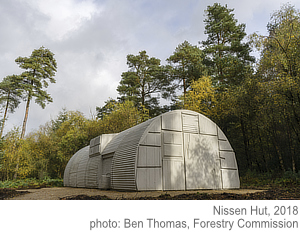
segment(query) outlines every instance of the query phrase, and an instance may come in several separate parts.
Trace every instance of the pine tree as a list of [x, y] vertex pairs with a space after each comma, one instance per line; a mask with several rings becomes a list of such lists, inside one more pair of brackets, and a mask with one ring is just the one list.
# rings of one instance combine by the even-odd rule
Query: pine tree
[[43, 48], [45, 47], [41, 47], [33, 51], [30, 57], [19, 57], [15, 60], [21, 69], [26, 70], [21, 74], [23, 87], [27, 94], [26, 105], [26, 110], [23, 123], [21, 135], [21, 139], [24, 138], [29, 111], [30, 102], [34, 97], [36, 103], [40, 105], [43, 108], [45, 108], [47, 102], [52, 102], [52, 97], [43, 89], [48, 87], [49, 84], [47, 80], [51, 83], [55, 83], [56, 81], [54, 78], [57, 67], [56, 61], [53, 53], [48, 49]]
[[174, 53], [167, 60], [173, 67], [172, 77], [180, 83], [177, 83], [177, 88], [183, 89], [183, 94], [185, 99], [186, 94], [191, 82], [194, 80], [198, 80], [203, 74], [204, 76], [205, 68], [202, 62], [204, 57], [203, 52], [196, 46], [192, 46], [188, 41], [184, 41], [183, 43], [177, 46]]
[[21, 81], [21, 77], [16, 75], [12, 75], [4, 78], [2, 82], [0, 84], [0, 104], [2, 104], [4, 108], [4, 115], [2, 121], [0, 136], [1, 139], [3, 133], [5, 122], [7, 118], [7, 114], [9, 110], [12, 114], [18, 106], [19, 106], [22, 93]]
[[121, 96], [119, 99], [121, 102], [125, 102], [126, 100], [133, 101], [136, 107], [142, 110], [144, 106], [149, 111], [151, 116], [155, 115], [156, 111], [159, 106], [159, 101], [161, 94], [164, 94], [165, 90], [170, 84], [169, 79], [170, 78], [166, 76], [168, 71], [164, 67], [160, 65], [160, 59], [152, 57], [151, 58], [147, 55], [146, 51], [142, 51], [136, 56], [131, 54], [127, 56], [127, 64], [129, 67], [129, 71], [122, 73], [120, 84], [117, 88], [117, 90]]
[[[51, 84], [57, 82], [54, 78], [57, 67], [56, 61], [53, 53], [48, 49], [43, 48], [45, 47], [41, 47], [33, 51], [30, 57], [18, 57], [15, 61], [19, 66], [20, 68], [26, 70], [19, 76], [22, 78], [22, 82], [23, 90], [27, 93], [26, 106], [25, 114], [21, 133], [20, 137], [21, 141], [24, 138], [29, 111], [30, 102], [34, 97], [36, 103], [38, 104], [43, 108], [45, 108], [47, 102], [52, 102], [52, 97], [43, 89], [48, 87], [49, 83], [46, 81], [49, 80]], [[14, 179], [16, 179], [18, 174], [20, 158], [18, 156], [15, 170]]]
[[228, 9], [227, 5], [223, 6], [216, 2], [213, 6], [208, 6], [206, 12], [206, 19], [204, 20], [205, 26], [205, 34], [207, 34], [207, 40], [202, 42], [203, 47], [207, 57], [205, 61], [206, 64], [209, 68], [209, 73], [213, 78], [213, 83], [222, 87], [227, 87], [230, 85], [237, 85], [241, 83], [250, 69], [250, 65], [255, 61], [254, 57], [250, 56], [251, 49], [249, 43], [245, 43], [244, 39], [246, 35], [245, 28], [245, 24], [238, 24], [238, 21], [234, 18], [233, 9]]

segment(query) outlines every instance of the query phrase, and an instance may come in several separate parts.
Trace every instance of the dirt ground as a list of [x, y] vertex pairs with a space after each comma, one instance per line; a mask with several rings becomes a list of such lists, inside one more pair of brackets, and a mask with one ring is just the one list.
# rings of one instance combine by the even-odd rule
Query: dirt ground
[[280, 188], [252, 189], [220, 190], [206, 190], [184, 191], [144, 191], [134, 192], [124, 191], [104, 190], [80, 188], [60, 187], [25, 189], [20, 190], [10, 189], [0, 189], [0, 200], [79, 200], [156, 200], [300, 200], [300, 186], [289, 186], [291, 187]]
[[206, 196], [208, 200], [210, 195], [215, 195], [220, 196], [221, 194], [234, 195], [242, 195], [263, 192], [263, 190], [246, 189], [232, 190], [208, 190], [186, 191], [143, 191], [137, 192], [119, 191], [107, 190], [91, 189], [81, 188], [59, 187], [52, 188], [29, 189], [23, 190], [16, 190], [16, 194], [11, 197], [5, 199], [18, 200], [56, 200], [63, 199], [61, 200], [75, 199], [79, 200], [96, 199], [111, 199], [115, 200], [120, 199], [128, 199], [132, 200], [137, 199], [180, 199], [180, 197], [187, 199], [191, 195], [191, 200], [192, 198], [199, 195]]

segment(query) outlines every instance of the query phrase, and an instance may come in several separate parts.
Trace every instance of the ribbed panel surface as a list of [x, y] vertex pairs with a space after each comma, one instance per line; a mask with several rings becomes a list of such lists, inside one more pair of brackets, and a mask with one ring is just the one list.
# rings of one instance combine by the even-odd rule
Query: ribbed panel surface
[[89, 155], [88, 157], [88, 153], [82, 153], [82, 157], [80, 159], [77, 171], [77, 178], [76, 187], [85, 187], [86, 181], [86, 171]]
[[73, 160], [70, 159], [68, 162], [64, 172], [64, 179], [63, 177], [64, 186], [69, 186], [69, 178], [71, 165], [73, 161]]
[[102, 153], [102, 156], [104, 156], [111, 153], [114, 153], [118, 147], [120, 143], [124, 137], [125, 135], [126, 137], [127, 131], [124, 131], [120, 133], [113, 138], [106, 146]]
[[96, 157], [89, 158], [87, 165], [86, 178], [86, 187], [91, 188], [97, 188], [98, 186], [98, 173], [99, 165], [101, 162], [101, 157], [100, 155], [98, 156], [94, 156]]
[[119, 145], [116, 150], [112, 163], [112, 170], [111, 183], [113, 189], [124, 190], [136, 190], [136, 181], [135, 170], [136, 166], [137, 150], [139, 142], [143, 134], [146, 129], [150, 124], [153, 120], [149, 120], [145, 122], [127, 130], [121, 133], [116, 137], [118, 137], [123, 133], [127, 133], [123, 135]]
[[88, 146], [83, 148], [82, 149], [75, 153], [69, 161], [66, 167], [64, 175], [64, 186], [68, 186], [75, 187], [77, 186], [77, 176], [78, 168], [82, 158], [85, 157], [86, 153], [88, 156], [88, 152], [89, 148]]
[[193, 115], [183, 114], [182, 112], [183, 126], [183, 132], [188, 133], [193, 133], [198, 134], [199, 132], [199, 122], [198, 115]]

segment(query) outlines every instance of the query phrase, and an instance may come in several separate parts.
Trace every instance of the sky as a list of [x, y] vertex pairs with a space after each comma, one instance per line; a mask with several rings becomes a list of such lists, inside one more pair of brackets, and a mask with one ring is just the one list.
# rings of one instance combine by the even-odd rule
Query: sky
[[[121, 79], [121, 73], [127, 71], [126, 56], [130, 54], [137, 55], [140, 51], [145, 50], [149, 56], [159, 58], [162, 64], [174, 51], [177, 46], [186, 40], [193, 45], [197, 45], [199, 41], [207, 40], [204, 31], [204, 11], [209, 5], [213, 5], [217, 1], [205, 0], [0, 0], [0, 30], [1, 34], [0, 55], [0, 80], [9, 75], [22, 73], [14, 60], [20, 56], [29, 57], [33, 50], [43, 46], [55, 54], [57, 63], [56, 84], [50, 84], [47, 91], [54, 100], [43, 109], [32, 101], [30, 107], [26, 133], [27, 134], [36, 130], [50, 120], [55, 119], [63, 108], [82, 112], [88, 119], [96, 115], [96, 106], [102, 106], [110, 98], [116, 99], [118, 95], [116, 89]], [[256, 32], [267, 35], [266, 27], [272, 13], [280, 9], [281, 5], [288, 2], [283, 0], [229, 0], [225, 1], [219, 0], [222, 5], [228, 4], [228, 8], [234, 9], [235, 16], [239, 23], [245, 23], [247, 35]], [[10, 114], [5, 126], [5, 132], [17, 127], [21, 127], [25, 112], [25, 102], [22, 102], [14, 113]], [[300, 10], [300, 0], [290, 0], [289, 2]]]

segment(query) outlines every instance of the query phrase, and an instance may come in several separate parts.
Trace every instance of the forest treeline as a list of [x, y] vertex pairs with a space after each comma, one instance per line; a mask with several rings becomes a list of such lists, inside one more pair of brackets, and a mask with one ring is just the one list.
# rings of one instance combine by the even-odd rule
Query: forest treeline
[[[101, 134], [119, 132], [131, 127], [167, 111], [183, 108], [201, 113], [213, 120], [225, 132], [235, 151], [240, 172], [254, 171], [258, 173], [283, 173], [288, 172], [299, 173], [300, 163], [300, 13], [293, 5], [286, 4], [272, 14], [267, 26], [268, 34], [263, 36], [256, 33], [247, 36], [245, 31], [246, 25], [238, 22], [234, 14], [234, 10], [216, 3], [206, 8], [204, 22], [207, 39], [193, 46], [187, 40], [178, 45], [172, 54], [166, 60], [166, 64], [162, 65], [160, 59], [148, 56], [145, 50], [136, 55], [128, 54], [127, 59], [128, 71], [122, 73], [120, 82], [117, 88], [119, 97], [115, 99], [109, 98], [103, 107], [96, 107], [97, 115], [87, 119], [81, 112], [63, 109], [56, 118], [43, 125], [39, 129], [24, 136], [30, 101], [35, 97], [35, 102], [44, 107], [46, 102], [51, 102], [52, 98], [45, 90], [49, 82], [55, 83], [56, 62], [51, 51], [42, 47], [34, 51], [30, 57], [19, 57], [15, 62], [25, 71], [20, 75], [7, 76], [0, 84], [1, 96], [0, 101], [3, 107], [2, 134], [8, 110], [12, 113], [22, 100], [26, 100], [26, 111], [22, 128], [15, 128], [1, 137], [0, 172], [0, 180], [31, 177], [40, 178], [48, 177], [55, 178], [62, 178], [66, 164], [73, 154], [88, 144], [91, 139]], [[159, 101], [163, 99], [169, 100], [170, 104], [164, 105]], [[261, 55], [257, 58], [251, 55], [254, 50]]]

